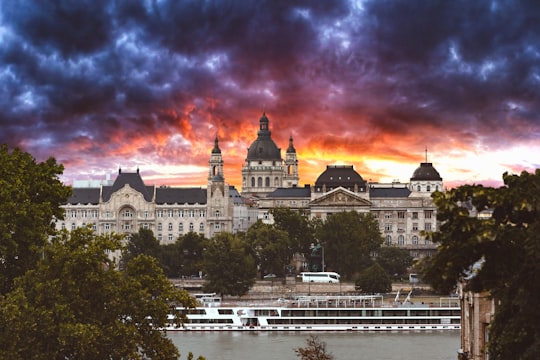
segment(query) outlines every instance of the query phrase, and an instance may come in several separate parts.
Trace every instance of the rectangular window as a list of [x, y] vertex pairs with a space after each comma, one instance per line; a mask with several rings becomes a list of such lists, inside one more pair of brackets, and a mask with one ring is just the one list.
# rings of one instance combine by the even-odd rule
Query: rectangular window
[[425, 230], [427, 231], [431, 231], [432, 227], [432, 224], [430, 223], [425, 223]]
[[110, 211], [106, 211], [105, 216], [106, 218], [110, 218], [111, 216], [111, 215]]
[[183, 225], [181, 222], [178, 226], [178, 231], [181, 233], [183, 233], [184, 229], [183, 230]]
[[385, 224], [385, 232], [391, 232], [392, 230], [392, 224]]
[[192, 218], [194, 217], [194, 210], [189, 210], [189, 217]]
[[105, 229], [106, 231], [110, 231], [111, 229], [111, 225], [108, 223], [105, 224]]
[[174, 213], [175, 212], [171, 209], [169, 209], [168, 212], [168, 217], [171, 218], [173, 217]]
[[76, 218], [76, 210], [72, 210], [71, 213], [71, 218]]
[[425, 219], [431, 219], [432, 217], [432, 213], [434, 212], [430, 210], [426, 210], [425, 212], [424, 210], [424, 215]]
[[412, 215], [412, 219], [418, 219], [418, 212], [413, 212]]
[[385, 219], [391, 219], [393, 216], [392, 212], [385, 212]]
[[173, 235], [172, 234], [168, 234], [168, 241], [171, 242], [173, 241]]
[[179, 210], [178, 212], [178, 216], [181, 218], [185, 217], [184, 216], [184, 211], [183, 210]]
[[418, 223], [413, 223], [412, 226], [412, 230], [414, 231], [418, 231]]
[[144, 218], [146, 219], [147, 217], [148, 219], [149, 213], [148, 211], [144, 211], [144, 214], [143, 212], [144, 216], [143, 214]]
[[98, 210], [92, 210], [92, 218], [98, 218]]
[[81, 216], [82, 218], [86, 218], [87, 216], [87, 210], [81, 210]]
[[157, 210], [157, 216], [158, 218], [162, 218], [163, 216], [163, 210]]
[[162, 224], [163, 223], [158, 223], [157, 229], [158, 231], [162, 231], [162, 227], [163, 229]]
[[200, 210], [200, 217], [205, 217], [206, 215], [206, 211], [204, 210]]
[[199, 230], [200, 232], [204, 232], [204, 223], [200, 223]]
[[398, 214], [398, 219], [405, 219], [405, 213], [406, 215], [405, 211], [398, 211], [397, 216]]

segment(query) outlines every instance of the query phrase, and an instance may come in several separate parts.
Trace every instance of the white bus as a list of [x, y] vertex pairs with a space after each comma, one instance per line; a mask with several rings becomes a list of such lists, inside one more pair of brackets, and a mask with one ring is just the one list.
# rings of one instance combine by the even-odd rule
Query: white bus
[[303, 272], [298, 276], [302, 278], [302, 282], [309, 282], [330, 283], [339, 283], [340, 281], [340, 276], [338, 273], [332, 272]]

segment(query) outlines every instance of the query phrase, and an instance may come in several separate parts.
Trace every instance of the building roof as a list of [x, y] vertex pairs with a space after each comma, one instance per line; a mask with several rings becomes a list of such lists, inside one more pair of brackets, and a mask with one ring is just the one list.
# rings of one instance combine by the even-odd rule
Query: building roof
[[246, 161], [253, 161], [264, 160], [281, 161], [281, 151], [274, 142], [271, 137], [271, 132], [269, 129], [269, 121], [264, 112], [260, 120], [260, 128], [258, 132], [258, 136], [256, 140], [249, 146]]
[[423, 162], [420, 165], [414, 172], [412, 178], [411, 176], [411, 181], [433, 180], [438, 181], [442, 181], [442, 179], [440, 175], [437, 170], [433, 167], [432, 163]]
[[350, 190], [357, 186], [359, 190], [365, 189], [366, 182], [363, 179], [354, 169], [352, 165], [328, 165], [326, 169], [317, 179], [315, 183], [315, 187], [319, 187], [326, 186], [327, 190], [333, 189], [338, 187], [342, 187]]
[[272, 192], [267, 195], [268, 198], [298, 198], [302, 197], [309, 198], [311, 197], [311, 191], [310, 187], [293, 187], [291, 188], [278, 188]]
[[140, 175], [138, 169], [136, 173], [123, 173], [120, 169], [117, 177], [112, 186], [104, 186], [102, 195], [104, 203], [105, 202], [109, 201], [113, 193], [117, 192], [127, 184], [132, 188], [137, 191], [141, 193], [146, 201], [150, 202], [152, 201], [154, 186], [146, 186]]
[[207, 204], [207, 193], [205, 189], [199, 188], [186, 188], [164, 187], [157, 187], [156, 190], [156, 204]]
[[409, 196], [411, 192], [408, 188], [404, 187], [372, 187], [369, 189], [370, 193], [370, 198], [405, 198]]
[[92, 204], [96, 205], [99, 203], [100, 195], [100, 187], [95, 187], [93, 188], [73, 188], [73, 192], [71, 196], [67, 200], [67, 204]]

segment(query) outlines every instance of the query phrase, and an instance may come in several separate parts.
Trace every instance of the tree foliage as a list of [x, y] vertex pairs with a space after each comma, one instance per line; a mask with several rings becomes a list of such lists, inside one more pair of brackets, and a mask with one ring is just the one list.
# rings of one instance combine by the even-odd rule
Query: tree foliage
[[45, 247], [44, 257], [35, 268], [16, 280], [15, 289], [0, 300], [0, 345], [4, 358], [15, 359], [163, 359], [178, 358], [178, 350], [164, 332], [155, 330], [167, 324], [167, 314], [174, 314], [174, 304], [182, 304], [187, 307], [194, 307], [194, 300], [185, 291], [175, 289], [164, 275], [154, 259], [145, 255], [140, 255], [131, 260], [123, 271], [115, 270], [115, 264], [107, 257], [107, 252], [121, 249], [121, 236], [95, 236], [89, 228], [80, 228], [52, 239]]
[[320, 227], [317, 235], [324, 248], [326, 268], [337, 272], [346, 277], [351, 278], [356, 273], [371, 265], [371, 256], [373, 252], [378, 251], [383, 241], [379, 228], [379, 224], [371, 214], [361, 214], [355, 211], [347, 211], [334, 214], [327, 219]]
[[292, 248], [286, 232], [277, 229], [272, 225], [265, 224], [260, 221], [258, 221], [249, 228], [246, 234], [246, 240], [256, 261], [261, 277], [268, 272], [275, 273], [282, 275], [285, 271], [285, 267], [289, 264], [292, 258]]
[[371, 266], [360, 272], [355, 282], [355, 287], [365, 293], [389, 293], [392, 289], [392, 284], [390, 278], [381, 265], [375, 262]]
[[240, 296], [245, 294], [255, 282], [256, 274], [256, 264], [248, 246], [240, 237], [229, 233], [218, 233], [214, 238], [209, 241], [203, 256], [203, 268], [206, 274], [206, 282], [204, 286], [205, 291], [214, 292], [223, 295], [227, 295]]
[[122, 257], [121, 262], [123, 266], [133, 259], [140, 255], [144, 254], [152, 257], [159, 260], [161, 251], [159, 241], [155, 237], [153, 231], [148, 229], [140, 228], [138, 232], [130, 236], [122, 253]]
[[[452, 290], [458, 281], [466, 281], [468, 290], [477, 291], [488, 291], [497, 301], [496, 313], [490, 328], [489, 345], [490, 359], [540, 359], [540, 313], [535, 311], [540, 295], [540, 283], [536, 277], [540, 272], [540, 169], [533, 174], [523, 172], [519, 175], [503, 174], [504, 186], [499, 188], [484, 187], [480, 185], [465, 185], [444, 193], [435, 193], [434, 200], [438, 210], [438, 218], [441, 222], [440, 231], [430, 235], [432, 240], [440, 245], [437, 254], [423, 263], [423, 278], [438, 290], [447, 292]], [[487, 212], [491, 217], [478, 217], [474, 214]]]
[[382, 267], [388, 275], [393, 276], [402, 276], [406, 274], [408, 270], [413, 264], [413, 259], [410, 254], [408, 250], [400, 248], [393, 246], [384, 246], [379, 249], [376, 260]]
[[311, 335], [306, 339], [307, 346], [303, 348], [296, 348], [294, 353], [303, 360], [334, 360], [332, 354], [328, 353], [326, 349], [326, 342], [320, 341], [318, 337]]
[[56, 163], [55, 158], [50, 158], [44, 162], [38, 162], [28, 153], [15, 149], [10, 153], [6, 145], [0, 145], [0, 295], [4, 294], [12, 289], [14, 279], [35, 267], [42, 254], [44, 246], [49, 236], [53, 234], [54, 230], [53, 219], [63, 219], [63, 209], [59, 206], [65, 202], [71, 193], [71, 188], [62, 184], [58, 177], [63, 173], [63, 165]]
[[310, 251], [310, 246], [316, 242], [315, 237], [316, 221], [310, 220], [307, 214], [301, 211], [295, 211], [289, 208], [279, 207], [271, 209], [274, 220], [274, 225], [276, 229], [284, 231], [288, 234], [291, 254], [298, 253], [308, 255]]

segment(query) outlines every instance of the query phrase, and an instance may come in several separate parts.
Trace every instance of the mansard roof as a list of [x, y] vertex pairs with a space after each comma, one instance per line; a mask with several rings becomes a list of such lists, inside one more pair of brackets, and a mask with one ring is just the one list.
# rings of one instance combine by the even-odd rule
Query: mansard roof
[[91, 204], [95, 205], [99, 204], [100, 196], [100, 188], [73, 188], [73, 192], [71, 196], [67, 200], [67, 204]]
[[412, 193], [409, 189], [405, 187], [371, 187], [369, 190], [369, 194], [370, 198], [407, 198]]
[[360, 175], [359, 173], [355, 171], [352, 165], [328, 165], [326, 169], [317, 179], [315, 183], [315, 186], [318, 192], [324, 185], [327, 191], [335, 188], [342, 187], [353, 191], [356, 185], [359, 191], [365, 191], [366, 182]]
[[236, 205], [240, 205], [244, 203], [244, 201], [241, 195], [235, 187], [231, 185], [230, 187], [229, 185], [229, 197], [233, 199], [233, 204]]
[[418, 168], [414, 172], [412, 178], [411, 176], [411, 181], [426, 181], [430, 180], [435, 181], [443, 181], [438, 171], [433, 167], [432, 163], [422, 162]]
[[297, 198], [301, 197], [310, 198], [311, 196], [311, 191], [310, 187], [293, 187], [291, 188], [279, 188], [275, 190], [267, 195], [268, 198], [293, 198], [291, 197]]
[[206, 189], [198, 188], [184, 188], [162, 187], [158, 187], [156, 190], [156, 204], [207, 204], [207, 194]]
[[132, 188], [137, 191], [141, 193], [146, 201], [151, 202], [153, 196], [154, 186], [146, 186], [143, 181], [140, 175], [138, 169], [136, 173], [124, 173], [119, 169], [119, 173], [115, 181], [112, 186], [104, 186], [102, 196], [104, 202], [109, 201], [113, 193], [117, 192], [127, 184]]

